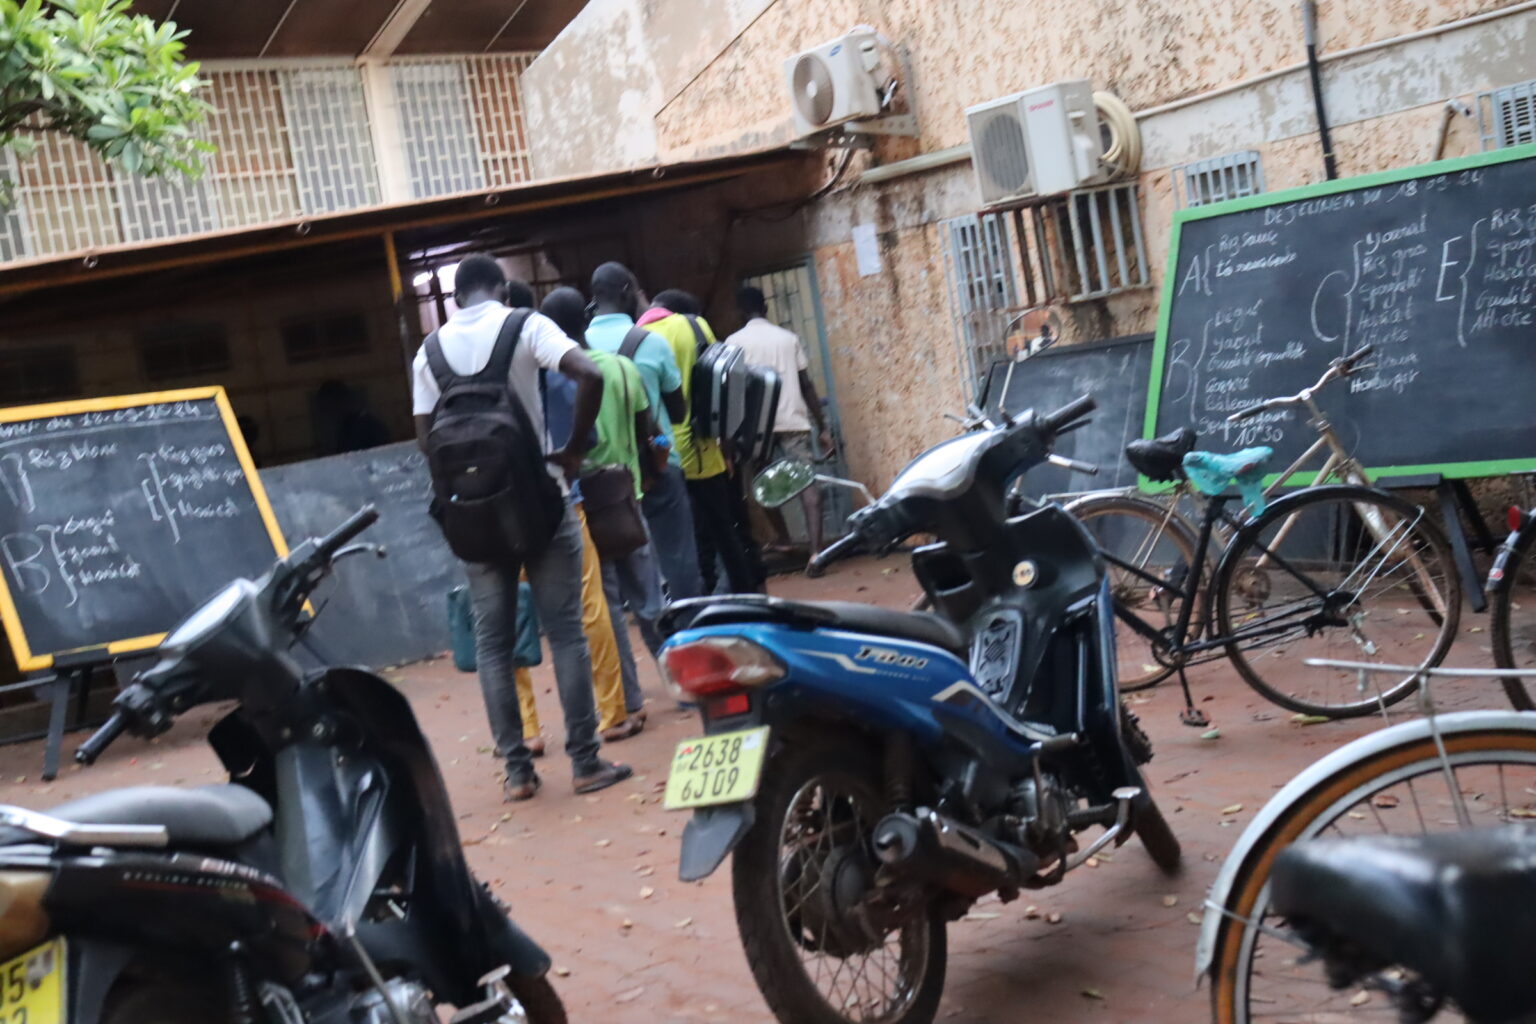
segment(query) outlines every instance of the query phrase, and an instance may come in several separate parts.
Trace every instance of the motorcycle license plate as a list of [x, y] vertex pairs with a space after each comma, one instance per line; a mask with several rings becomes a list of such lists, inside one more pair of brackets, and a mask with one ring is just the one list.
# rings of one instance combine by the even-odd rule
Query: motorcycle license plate
[[664, 806], [669, 811], [748, 801], [756, 795], [766, 752], [769, 727], [765, 726], [682, 741], [676, 748], [666, 788]]
[[38, 946], [0, 966], [0, 1021], [30, 1024], [64, 1024], [66, 955], [65, 940], [59, 938]]

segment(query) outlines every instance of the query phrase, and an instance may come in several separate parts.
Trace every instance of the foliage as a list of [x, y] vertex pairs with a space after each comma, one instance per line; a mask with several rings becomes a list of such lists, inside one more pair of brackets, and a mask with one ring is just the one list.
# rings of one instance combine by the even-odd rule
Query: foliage
[[178, 32], [173, 22], [159, 25], [146, 16], [129, 13], [130, 0], [0, 0], [0, 148], [26, 155], [36, 147], [40, 134], [54, 132], [78, 139], [131, 174], [158, 175], [174, 171], [194, 177], [202, 173], [200, 154], [213, 148], [196, 137], [196, 128], [209, 108], [198, 96], [203, 83], [197, 77], [198, 64], [183, 61], [185, 32]]

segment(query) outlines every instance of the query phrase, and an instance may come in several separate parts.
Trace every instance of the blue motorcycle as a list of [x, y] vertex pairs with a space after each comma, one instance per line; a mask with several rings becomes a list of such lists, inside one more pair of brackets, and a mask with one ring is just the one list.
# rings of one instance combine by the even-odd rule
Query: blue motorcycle
[[[1100, 850], [1136, 834], [1163, 871], [1176, 872], [1181, 850], [1138, 770], [1151, 756], [1150, 743], [1117, 695], [1112, 603], [1102, 562], [1089, 534], [1060, 507], [1012, 497], [1010, 482], [1049, 458], [1056, 436], [1082, 423], [1096, 404], [1087, 396], [1050, 415], [1027, 414], [937, 445], [908, 465], [886, 494], [849, 518], [851, 533], [815, 558], [823, 566], [855, 550], [887, 553], [915, 534], [934, 538], [913, 552], [913, 570], [936, 612], [907, 612], [857, 603], [793, 601], [755, 595], [695, 599], [671, 606], [662, 661], [671, 682], [700, 703], [705, 736], [679, 744], [670, 772], [665, 805], [694, 812], [682, 839], [680, 878], [704, 879], [733, 851], [733, 895], [738, 925], [755, 980], [777, 1018], [787, 1024], [925, 1024], [935, 1017], [946, 969], [946, 926], [988, 892], [1012, 901], [1024, 890], [1054, 885]], [[781, 462], [765, 470], [755, 486], [765, 504], [781, 503], [814, 482], [813, 468]]]

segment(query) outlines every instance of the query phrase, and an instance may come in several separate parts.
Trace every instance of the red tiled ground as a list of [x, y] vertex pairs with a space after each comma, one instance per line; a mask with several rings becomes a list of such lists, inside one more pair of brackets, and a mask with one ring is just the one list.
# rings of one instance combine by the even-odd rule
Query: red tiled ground
[[[470, 861], [512, 905], [518, 921], [551, 951], [561, 973], [555, 980], [575, 1022], [769, 1022], [738, 942], [730, 904], [728, 867], [700, 885], [676, 881], [677, 843], [685, 818], [662, 811], [659, 792], [674, 743], [696, 731], [697, 719], [672, 711], [650, 665], [642, 671], [655, 708], [647, 732], [608, 751], [636, 766], [636, 780], [598, 795], [578, 798], [569, 791], [567, 762], [557, 748], [541, 763], [547, 786], [535, 801], [514, 807], [503, 805], [477, 685], [442, 659], [390, 673], [414, 703], [448, 776]], [[1207, 1019], [1206, 993], [1192, 984], [1195, 925], [1189, 920], [1244, 822], [1294, 773], [1332, 748], [1379, 725], [1379, 721], [1301, 726], [1254, 694], [1222, 663], [1198, 668], [1193, 679], [1222, 735], [1213, 741], [1177, 722], [1177, 686], [1172, 682], [1134, 701], [1158, 751], [1147, 775], [1185, 849], [1185, 871], [1176, 879], [1163, 878], [1133, 840], [1096, 869], [1081, 869], [1060, 885], [1004, 907], [993, 901], [978, 907], [978, 917], [951, 926], [949, 979], [939, 1019], [1004, 1024], [1026, 1020], [1189, 1023]], [[93, 770], [69, 770], [51, 786], [36, 783], [41, 754], [37, 744], [0, 748], [0, 801], [41, 807], [102, 788], [139, 783], [200, 784], [221, 775], [200, 735], [215, 715], [200, 709], [153, 746], [124, 739]], [[894, 560], [852, 563], [822, 581], [776, 580], [775, 593], [904, 604], [915, 590], [904, 564]], [[1467, 614], [1452, 664], [1488, 664], [1482, 617]], [[1461, 707], [1501, 707], [1501, 694], [1483, 684], [1463, 684], [1450, 701]], [[546, 728], [558, 728], [558, 705], [547, 665], [536, 672]], [[1030, 903], [1063, 916], [1059, 925], [1024, 916]]]

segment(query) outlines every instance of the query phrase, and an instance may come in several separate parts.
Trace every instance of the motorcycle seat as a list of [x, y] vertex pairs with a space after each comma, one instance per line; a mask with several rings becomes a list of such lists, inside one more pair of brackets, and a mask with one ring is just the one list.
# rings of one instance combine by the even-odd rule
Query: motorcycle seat
[[1515, 1020], [1536, 1010], [1536, 973], [1530, 969], [1529, 956], [1536, 934], [1536, 828], [1509, 826], [1438, 834], [1319, 840], [1300, 843], [1280, 853], [1272, 875], [1272, 907], [1306, 935], [1319, 928], [1324, 936], [1343, 940], [1375, 969], [1397, 966], [1413, 970], [1474, 1020]]
[[1183, 478], [1182, 462], [1183, 456], [1192, 451], [1198, 435], [1192, 428], [1186, 426], [1158, 438], [1133, 440], [1123, 449], [1127, 460], [1136, 470], [1153, 481], [1166, 482]]
[[912, 612], [853, 602], [833, 601], [793, 601], [757, 595], [735, 595], [714, 599], [693, 615], [688, 628], [748, 621], [779, 621], [819, 628], [832, 628], [908, 640], [940, 648], [964, 660], [968, 658], [969, 641], [964, 631], [946, 619], [930, 613]]
[[220, 784], [194, 788], [159, 786], [130, 787], [106, 791], [61, 804], [46, 812], [55, 817], [82, 824], [137, 825], [165, 825], [171, 847], [235, 847], [250, 841], [272, 824], [273, 810], [264, 798], [244, 786]]

